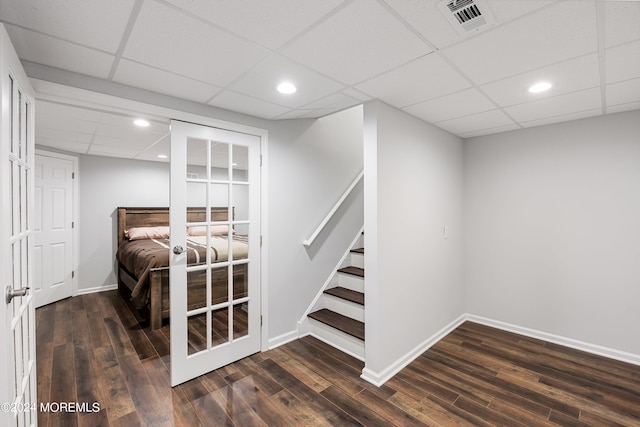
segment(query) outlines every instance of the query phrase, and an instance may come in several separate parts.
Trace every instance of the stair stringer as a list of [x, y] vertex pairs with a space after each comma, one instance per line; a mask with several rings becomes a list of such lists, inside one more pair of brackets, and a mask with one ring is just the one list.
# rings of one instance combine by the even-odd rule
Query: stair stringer
[[363, 241], [363, 237], [364, 225], [358, 232], [342, 257], [326, 281], [303, 314], [301, 318], [298, 322], [298, 337], [300, 338], [310, 334], [311, 333], [308, 315], [311, 312], [321, 308], [322, 300], [324, 291], [333, 285], [337, 285], [338, 269], [348, 266], [351, 253], [351, 250]]

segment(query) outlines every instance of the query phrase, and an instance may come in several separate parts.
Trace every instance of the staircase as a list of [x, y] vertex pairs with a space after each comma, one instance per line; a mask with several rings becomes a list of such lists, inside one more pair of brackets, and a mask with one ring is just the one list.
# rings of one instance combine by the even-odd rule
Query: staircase
[[362, 234], [353, 245], [343, 263], [345, 265], [337, 269], [335, 273], [308, 315], [309, 333], [319, 339], [359, 359], [364, 360], [364, 271], [364, 238]]

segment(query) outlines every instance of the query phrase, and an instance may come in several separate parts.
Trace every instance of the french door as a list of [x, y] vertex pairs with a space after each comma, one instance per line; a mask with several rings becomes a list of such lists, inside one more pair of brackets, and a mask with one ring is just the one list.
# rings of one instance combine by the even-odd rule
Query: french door
[[0, 355], [0, 425], [10, 427], [34, 426], [37, 422], [35, 343], [35, 309], [31, 292], [33, 243], [32, 228], [34, 141], [34, 93], [17, 57], [4, 27], [0, 23], [0, 87], [1, 105], [0, 126], [1, 130], [0, 153], [0, 287], [2, 294], [0, 305], [0, 341], [2, 348]]
[[259, 351], [261, 342], [260, 295], [260, 138], [256, 136], [173, 120], [171, 124], [170, 268], [171, 380], [174, 386]]

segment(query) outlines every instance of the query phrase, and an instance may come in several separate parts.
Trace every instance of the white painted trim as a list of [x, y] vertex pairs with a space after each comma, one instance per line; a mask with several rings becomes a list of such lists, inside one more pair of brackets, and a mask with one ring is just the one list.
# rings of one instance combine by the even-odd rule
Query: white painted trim
[[377, 373], [365, 367], [362, 372], [361, 378], [379, 387], [383, 385], [387, 381], [422, 354], [459, 326], [466, 320], [466, 315], [463, 314], [430, 337], [390, 365], [384, 371]]
[[303, 241], [303, 245], [307, 247], [311, 246], [311, 245], [333, 216], [363, 177], [364, 175], [364, 169], [359, 174], [354, 180], [336, 203], [313, 233], [307, 240]]
[[69, 155], [37, 148], [35, 151], [35, 155], [51, 157], [67, 160], [72, 162], [72, 171], [75, 177], [72, 181], [72, 219], [74, 226], [72, 229], [72, 269], [75, 273], [71, 281], [72, 285], [72, 296], [79, 295], [78, 277], [79, 263], [79, 234], [78, 230], [79, 216], [79, 176], [78, 171], [79, 159], [77, 156]]
[[271, 350], [288, 343], [294, 341], [299, 338], [298, 331], [296, 330], [291, 331], [268, 340], [268, 350]]
[[365, 367], [362, 372], [361, 378], [379, 387], [391, 378], [397, 373], [463, 323], [469, 321], [502, 330], [545, 341], [615, 360], [640, 366], [640, 355], [630, 353], [557, 335], [478, 316], [465, 313], [433, 335], [405, 355], [401, 357], [382, 372], [377, 373]]
[[[333, 270], [331, 274], [319, 291], [312, 302], [305, 311], [302, 316], [298, 322], [298, 329], [299, 333], [306, 325], [307, 319], [307, 315], [311, 312], [318, 302], [322, 296], [324, 292], [332, 282], [337, 273], [337, 270], [343, 266], [346, 260], [350, 255], [351, 250], [361, 236], [364, 229], [364, 225], [358, 232], [353, 240], [348, 247], [345, 253], [336, 266]], [[307, 328], [305, 330], [305, 335], [307, 334], [306, 332]]]
[[549, 342], [578, 350], [604, 357], [640, 366], [640, 355], [626, 352], [578, 340], [549, 333], [507, 323], [470, 314], [465, 314], [466, 320], [506, 331]]
[[119, 289], [117, 284], [112, 284], [110, 285], [102, 286], [87, 288], [78, 289], [76, 296], [77, 295], [82, 295], [94, 293], [108, 291], [115, 290]]
[[[330, 339], [324, 337], [320, 334], [312, 331], [305, 335], [309, 335], [352, 357], [364, 362], [364, 356], [354, 351], [356, 349], [348, 349], [347, 347], [350, 343], [354, 348], [361, 345], [355, 341], [361, 341], [356, 338], [351, 337], [344, 333], [327, 325], [317, 322], [319, 327], [321, 331], [326, 332], [333, 337]], [[364, 351], [364, 342], [362, 345], [362, 351]]]

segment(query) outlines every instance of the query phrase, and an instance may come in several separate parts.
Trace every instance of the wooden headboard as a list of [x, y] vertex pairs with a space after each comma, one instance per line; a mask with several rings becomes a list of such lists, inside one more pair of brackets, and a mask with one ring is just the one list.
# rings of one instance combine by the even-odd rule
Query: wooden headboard
[[[117, 207], [118, 220], [117, 233], [118, 248], [125, 239], [124, 231], [130, 228], [135, 227], [169, 226], [169, 207], [149, 207], [145, 208], [135, 207]], [[187, 222], [206, 222], [206, 208], [190, 207], [187, 210]], [[211, 221], [226, 221], [228, 217], [228, 207], [211, 207]]]

